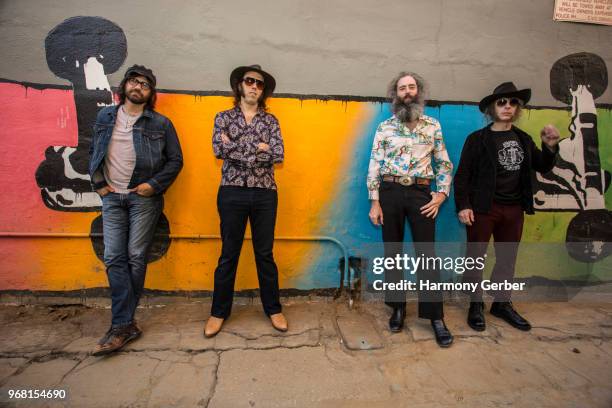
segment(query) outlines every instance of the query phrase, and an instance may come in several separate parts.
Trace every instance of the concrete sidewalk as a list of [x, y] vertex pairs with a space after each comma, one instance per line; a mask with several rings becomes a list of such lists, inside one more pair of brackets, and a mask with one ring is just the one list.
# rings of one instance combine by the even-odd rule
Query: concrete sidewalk
[[[449, 407], [612, 407], [612, 303], [537, 303], [516, 305], [535, 326], [531, 333], [519, 332], [487, 313], [488, 330], [482, 333], [473, 332], [465, 322], [466, 304], [455, 303], [446, 305], [446, 321], [455, 336], [455, 342], [450, 349], [441, 349], [436, 345], [428, 322], [415, 319], [415, 305], [411, 303], [404, 332], [392, 335], [387, 329], [388, 309], [380, 303], [361, 304], [351, 311], [342, 303], [328, 300], [286, 299], [284, 309], [290, 323], [289, 333], [275, 332], [257, 304], [237, 305], [221, 333], [214, 339], [204, 339], [202, 332], [210, 306], [209, 301], [191, 302], [160, 298], [139, 309], [138, 317], [145, 334], [120, 353], [104, 358], [91, 357], [87, 354], [107, 328], [111, 311], [102, 307], [70, 306], [0, 306], [0, 390], [0, 406], [137, 407]], [[8, 389], [63, 389], [68, 393], [64, 401], [7, 400]]]

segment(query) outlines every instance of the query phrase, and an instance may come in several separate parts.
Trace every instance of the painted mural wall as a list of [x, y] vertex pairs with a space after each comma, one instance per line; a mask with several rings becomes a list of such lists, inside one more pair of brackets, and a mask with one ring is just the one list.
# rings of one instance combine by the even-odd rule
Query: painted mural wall
[[[66, 81], [66, 85], [48, 85], [11, 78], [0, 80], [0, 184], [4, 192], [0, 197], [0, 290], [43, 290], [62, 291], [107, 286], [102, 260], [100, 200], [91, 189], [86, 169], [93, 122], [98, 109], [114, 102], [109, 75], [125, 70], [129, 44], [122, 27], [105, 18], [79, 16], [60, 21], [46, 36], [43, 50], [49, 71]], [[389, 106], [377, 97], [332, 97], [280, 94], [270, 100], [270, 111], [279, 119], [285, 144], [285, 162], [276, 169], [279, 199], [275, 249], [281, 287], [303, 289], [337, 287], [339, 282], [338, 261], [342, 253], [334, 243], [305, 240], [301, 237], [328, 236], [341, 241], [353, 256], [363, 256], [363, 247], [381, 240], [381, 232], [369, 222], [365, 180], [373, 136], [378, 123], [390, 116]], [[610, 255], [612, 194], [610, 190], [612, 108], [597, 101], [608, 89], [608, 66], [600, 56], [587, 50], [551, 59], [548, 77], [533, 80], [549, 82], [549, 92], [562, 106], [529, 106], [518, 125], [532, 135], [539, 145], [539, 128], [551, 122], [561, 131], [560, 157], [555, 168], [548, 174], [537, 176], [535, 198], [537, 214], [526, 219], [524, 241], [544, 243], [584, 242], [582, 247], [568, 246], [564, 257], [545, 263], [523, 257], [518, 260], [517, 275], [523, 277], [537, 276], [555, 280], [571, 279], [586, 272], [592, 280], [612, 280], [611, 270], [602, 262]], [[151, 256], [146, 288], [165, 290], [212, 290], [213, 274], [220, 251], [219, 224], [216, 203], [221, 164], [212, 153], [211, 140], [214, 114], [231, 106], [233, 100], [224, 93], [203, 89], [180, 91], [160, 90], [157, 109], [173, 121], [183, 148], [185, 168], [166, 195], [166, 203]], [[486, 124], [475, 100], [456, 102], [431, 101], [425, 112], [440, 121], [451, 160], [457, 164], [466, 135]], [[437, 218], [438, 241], [465, 242], [465, 229], [456, 219], [452, 194]], [[257, 287], [253, 251], [247, 241], [243, 248], [236, 285], [238, 290]]]

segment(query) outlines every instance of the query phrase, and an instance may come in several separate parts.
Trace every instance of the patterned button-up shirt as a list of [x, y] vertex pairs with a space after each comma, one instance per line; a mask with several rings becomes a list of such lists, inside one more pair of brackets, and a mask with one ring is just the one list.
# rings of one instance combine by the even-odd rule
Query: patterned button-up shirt
[[437, 120], [423, 114], [419, 119], [415, 128], [412, 132], [407, 126], [394, 116], [380, 123], [375, 134], [368, 170], [367, 184], [369, 199], [378, 200], [380, 183], [382, 176], [386, 175], [415, 177], [432, 179], [436, 181], [437, 192], [443, 192], [448, 196], [451, 184], [453, 164], [450, 160], [444, 143], [440, 124]]
[[[215, 118], [212, 142], [215, 156], [223, 160], [221, 185], [276, 189], [276, 184], [274, 178], [274, 164], [283, 162], [284, 157], [284, 148], [278, 121], [275, 116], [262, 110], [258, 111], [252, 120], [251, 124], [247, 124], [244, 115], [239, 107], [218, 113]], [[258, 149], [259, 143], [267, 143], [270, 147], [267, 152]], [[221, 134], [227, 135], [230, 141], [225, 143], [222, 139]]]

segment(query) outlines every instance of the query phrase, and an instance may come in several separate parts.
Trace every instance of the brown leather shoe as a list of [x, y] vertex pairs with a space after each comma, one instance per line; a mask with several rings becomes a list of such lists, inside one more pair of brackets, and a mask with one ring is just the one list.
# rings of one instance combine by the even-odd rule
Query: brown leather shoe
[[137, 332], [132, 325], [121, 328], [111, 328], [98, 343], [92, 353], [93, 356], [102, 356], [119, 350], [129, 342], [140, 336], [141, 332]]
[[209, 338], [213, 337], [218, 334], [221, 329], [224, 320], [225, 319], [212, 316], [210, 316], [206, 323], [205, 327], [204, 332], [205, 337]]
[[282, 332], [286, 332], [288, 329], [288, 323], [286, 319], [282, 313], [278, 313], [270, 315], [270, 319], [273, 327], [277, 330]]
[[133, 335], [133, 339], [131, 340], [134, 340], [138, 338], [142, 335], [143, 332], [139, 325], [138, 325], [136, 320], [133, 320], [133, 322], [129, 330], [130, 330], [130, 334]]

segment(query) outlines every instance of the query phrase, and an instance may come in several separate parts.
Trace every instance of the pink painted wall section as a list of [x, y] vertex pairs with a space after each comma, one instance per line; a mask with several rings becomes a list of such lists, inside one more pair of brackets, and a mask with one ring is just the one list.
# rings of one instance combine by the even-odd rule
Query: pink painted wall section
[[39, 90], [18, 84], [0, 83], [0, 122], [3, 126], [0, 130], [0, 184], [3, 190], [12, 193], [0, 195], [0, 224], [4, 231], [35, 232], [48, 232], [52, 225], [58, 225], [58, 219], [71, 214], [63, 214], [47, 209], [42, 203], [40, 197], [40, 189], [37, 185], [34, 175], [37, 168], [44, 159], [44, 153], [49, 145], [75, 145], [77, 140], [77, 125], [73, 91], [51, 89]]

